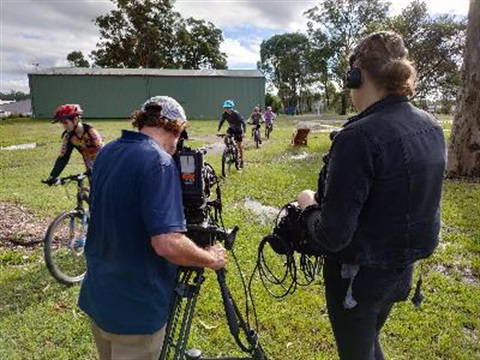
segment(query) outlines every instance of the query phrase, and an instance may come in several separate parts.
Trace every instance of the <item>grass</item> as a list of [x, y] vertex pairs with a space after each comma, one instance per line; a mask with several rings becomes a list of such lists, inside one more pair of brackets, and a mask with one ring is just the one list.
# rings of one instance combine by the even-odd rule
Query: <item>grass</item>
[[[396, 305], [384, 330], [382, 341], [388, 357], [394, 359], [480, 359], [479, 331], [480, 327], [480, 243], [480, 185], [455, 181], [446, 181], [444, 186], [442, 242], [435, 254], [423, 263], [425, 301], [418, 310], [409, 301]], [[96, 353], [86, 318], [76, 305], [79, 286], [66, 287], [55, 282], [46, 270], [40, 247], [31, 250], [3, 249], [0, 256], [0, 359], [95, 359]], [[230, 227], [236, 224], [241, 228], [234, 249], [244, 274], [249, 277], [255, 267], [257, 247], [262, 237], [271, 231], [271, 224], [264, 224], [259, 217], [242, 206], [246, 198], [277, 208], [292, 200], [298, 192], [306, 188], [315, 188], [322, 157], [329, 147], [328, 133], [310, 133], [308, 147], [292, 148], [289, 143], [294, 125], [292, 117], [279, 118], [271, 138], [259, 149], [254, 149], [252, 140], [247, 138], [246, 167], [241, 173], [234, 171], [222, 184], [225, 224]], [[43, 218], [51, 219], [60, 211], [73, 207], [75, 191], [73, 186], [66, 192], [63, 188], [48, 187], [40, 183], [40, 179], [47, 177], [60, 147], [60, 128], [45, 121], [19, 119], [2, 121], [0, 125], [0, 146], [37, 142], [35, 150], [0, 151], [0, 201], [21, 203]], [[326, 312], [323, 283], [320, 276], [312, 284], [281, 300], [270, 298], [256, 275], [253, 282], [253, 295], [256, 303], [262, 344], [271, 359], [337, 359], [334, 341]], [[207, 272], [193, 324], [189, 344], [203, 350], [209, 356], [240, 354], [228, 331], [218, 288], [212, 272]], [[190, 132], [192, 147], [207, 145], [216, 129], [217, 121], [192, 121]], [[121, 128], [130, 128], [127, 121], [92, 121], [108, 141], [118, 137]], [[244, 307], [244, 296], [238, 274], [231, 256], [227, 281], [239, 306]], [[75, 153], [64, 174], [83, 170], [81, 158]], [[206, 159], [220, 172], [220, 154], [211, 152]]]

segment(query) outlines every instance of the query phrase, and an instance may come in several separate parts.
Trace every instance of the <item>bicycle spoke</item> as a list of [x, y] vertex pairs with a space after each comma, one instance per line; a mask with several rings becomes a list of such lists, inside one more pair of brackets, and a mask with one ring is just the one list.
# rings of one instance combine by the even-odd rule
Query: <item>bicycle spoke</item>
[[78, 212], [63, 213], [54, 220], [47, 233], [45, 245], [45, 258], [48, 268], [54, 277], [61, 282], [71, 284], [82, 280], [86, 269], [86, 261], [84, 255], [86, 232], [88, 224], [85, 216]]

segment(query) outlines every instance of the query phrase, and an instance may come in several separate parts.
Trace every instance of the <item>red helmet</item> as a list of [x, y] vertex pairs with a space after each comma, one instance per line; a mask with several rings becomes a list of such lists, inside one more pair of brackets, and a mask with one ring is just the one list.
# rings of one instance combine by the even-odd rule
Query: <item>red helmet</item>
[[59, 106], [56, 110], [55, 110], [52, 123], [58, 122], [58, 121], [75, 117], [76, 116], [80, 116], [83, 114], [83, 110], [81, 108], [79, 104], [67, 104]]

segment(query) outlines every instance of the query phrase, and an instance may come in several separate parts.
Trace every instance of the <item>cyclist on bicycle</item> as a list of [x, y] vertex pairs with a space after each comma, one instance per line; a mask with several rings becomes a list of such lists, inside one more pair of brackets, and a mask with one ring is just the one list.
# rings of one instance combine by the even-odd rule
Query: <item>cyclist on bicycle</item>
[[[229, 125], [227, 130], [227, 134], [233, 137], [236, 143], [239, 153], [239, 157], [240, 167], [243, 167], [243, 149], [242, 142], [244, 134], [246, 131], [246, 126], [245, 121], [241, 115], [234, 108], [234, 102], [231, 100], [226, 100], [223, 104], [223, 113], [220, 121], [218, 125], [217, 133], [220, 133], [221, 128], [224, 122], [227, 121]], [[225, 139], [225, 143], [227, 143], [227, 139]]]
[[265, 122], [265, 126], [270, 128], [270, 132], [274, 131], [273, 130], [273, 124], [275, 117], [276, 119], [276, 114], [273, 112], [271, 107], [269, 106], [268, 106], [265, 111], [263, 117], [264, 115]]
[[258, 106], [254, 106], [253, 112], [250, 116], [247, 122], [247, 123], [252, 125], [252, 138], [254, 135], [254, 131], [258, 129], [259, 141], [260, 145], [262, 142], [260, 134], [261, 123], [265, 122], [265, 120]]
[[60, 153], [46, 182], [50, 184], [55, 184], [56, 180], [68, 163], [73, 149], [77, 149], [82, 156], [86, 169], [87, 176], [90, 176], [94, 160], [103, 145], [103, 140], [98, 131], [88, 124], [80, 122], [83, 111], [79, 104], [66, 104], [58, 107], [54, 114], [52, 123], [62, 122], [64, 130], [62, 137], [63, 141]]

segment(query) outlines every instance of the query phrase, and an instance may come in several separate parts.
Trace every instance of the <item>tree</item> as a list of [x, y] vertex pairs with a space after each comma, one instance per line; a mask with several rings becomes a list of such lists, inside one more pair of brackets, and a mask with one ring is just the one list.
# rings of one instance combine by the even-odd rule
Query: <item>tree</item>
[[28, 99], [30, 98], [30, 94], [21, 92], [22, 91], [14, 91], [12, 90], [9, 94], [0, 92], [0, 100], [11, 100], [18, 101]]
[[124, 0], [111, 0], [118, 8], [105, 15], [95, 18], [95, 23], [100, 29], [101, 38], [95, 51], [91, 55], [96, 65], [101, 67], [152, 68], [198, 68], [203, 67], [224, 68], [226, 63], [226, 55], [220, 52], [219, 47], [223, 38], [221, 32], [212, 24], [190, 18], [186, 22], [173, 8], [174, 0], [140, 0], [136, 1]]
[[260, 48], [260, 61], [258, 66], [265, 74], [268, 80], [272, 82], [278, 89], [278, 94], [282, 100], [284, 106], [293, 107], [298, 105], [300, 94], [306, 87], [311, 79], [307, 59], [309, 59], [309, 43], [308, 39], [304, 34], [298, 33], [286, 33], [288, 34], [276, 35], [267, 40], [262, 42]]
[[178, 60], [179, 66], [185, 69], [198, 69], [202, 68], [227, 69], [226, 54], [219, 51], [220, 46], [223, 40], [223, 36], [221, 30], [217, 29], [211, 22], [206, 22], [203, 20], [197, 20], [193, 18], [188, 18], [183, 24], [176, 34], [177, 38], [177, 44], [179, 48]]
[[282, 105], [280, 97], [267, 92], [265, 96], [265, 105], [266, 107], [269, 106], [271, 107], [273, 112], [277, 113], [281, 111], [282, 107]]
[[[308, 24], [308, 32], [313, 43], [312, 46], [316, 47], [320, 49], [324, 48], [327, 54], [330, 54], [327, 62], [327, 66], [329, 73], [338, 84], [344, 85], [344, 75], [348, 67], [347, 58], [358, 39], [367, 33], [372, 23], [379, 24], [383, 23], [387, 17], [390, 3], [380, 0], [325, 0], [321, 4], [310, 9], [305, 12], [306, 17], [310, 20]], [[340, 113], [345, 114], [347, 110], [348, 102], [348, 95], [345, 90], [342, 95], [342, 105]], [[328, 84], [328, 77], [325, 83]]]
[[417, 72], [417, 98], [455, 98], [460, 82], [461, 55], [465, 44], [465, 34], [466, 24], [464, 20], [457, 21], [454, 16], [446, 14], [432, 18], [428, 13], [426, 5], [423, 1], [415, 0], [398, 15], [390, 18], [384, 28], [395, 31], [402, 35], [406, 46], [409, 51], [410, 59], [414, 62]]
[[72, 67], [84, 67], [88, 68], [90, 66], [89, 63], [84, 57], [83, 53], [80, 51], [73, 51], [67, 55], [67, 59]]
[[467, 35], [461, 79], [462, 87], [459, 97], [457, 110], [453, 124], [449, 147], [447, 171], [448, 176], [453, 177], [467, 177], [480, 176], [480, 46], [480, 1], [470, 0]]

